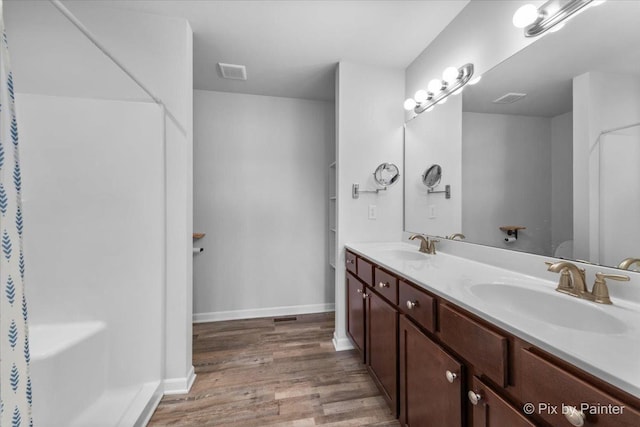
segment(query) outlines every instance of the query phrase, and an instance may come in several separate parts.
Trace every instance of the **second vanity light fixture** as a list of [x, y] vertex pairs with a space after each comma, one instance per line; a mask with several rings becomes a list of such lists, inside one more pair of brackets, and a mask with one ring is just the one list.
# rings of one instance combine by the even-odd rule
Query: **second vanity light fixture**
[[513, 17], [513, 24], [518, 28], [524, 28], [525, 37], [535, 37], [540, 35], [547, 31], [556, 31], [562, 27], [566, 19], [583, 10], [588, 6], [595, 6], [604, 3], [605, 0], [549, 0], [538, 8], [531, 4], [524, 5], [517, 10]]
[[474, 68], [473, 64], [469, 63], [459, 68], [453, 67], [446, 68], [443, 73], [442, 79], [434, 79], [430, 81], [426, 90], [422, 89], [417, 91], [413, 98], [408, 98], [404, 103], [404, 108], [408, 111], [413, 111], [417, 114], [427, 111], [431, 111], [436, 104], [441, 104], [445, 102], [447, 97], [452, 94], [458, 94], [467, 83], [474, 84], [481, 80], [478, 78], [472, 79]]

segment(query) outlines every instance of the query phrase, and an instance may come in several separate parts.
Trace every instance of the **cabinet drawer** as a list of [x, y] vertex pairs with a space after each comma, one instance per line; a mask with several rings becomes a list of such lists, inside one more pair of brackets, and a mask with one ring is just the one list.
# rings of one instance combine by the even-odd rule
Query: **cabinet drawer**
[[442, 341], [475, 367], [475, 372], [484, 374], [501, 386], [505, 387], [507, 383], [508, 339], [445, 305], [440, 304], [440, 336]]
[[356, 255], [352, 253], [347, 251], [345, 255], [345, 261], [346, 269], [354, 274], [357, 274], [356, 263], [356, 259], [357, 259]]
[[357, 260], [357, 276], [365, 283], [370, 286], [374, 285], [373, 284], [373, 265], [362, 258], [358, 257]]
[[435, 299], [423, 291], [415, 288], [404, 281], [399, 281], [399, 306], [404, 313], [430, 332], [435, 332]]
[[516, 408], [511, 405], [480, 380], [474, 376], [472, 383], [472, 391], [480, 396], [480, 400], [475, 403], [471, 402], [472, 406], [473, 427], [535, 427], [537, 426], [524, 415], [521, 408]]
[[375, 280], [374, 285], [375, 289], [383, 296], [391, 302], [396, 305], [398, 304], [398, 298], [397, 294], [398, 286], [398, 279], [394, 276], [375, 266], [374, 275]]
[[[597, 388], [550, 362], [523, 348], [521, 355], [521, 361], [522, 371], [521, 375], [523, 400], [534, 404], [538, 416], [553, 425], [558, 427], [576, 425], [571, 423], [563, 413], [563, 407], [575, 407], [584, 414], [584, 426], [614, 427], [635, 427], [640, 426], [640, 413]], [[546, 404], [550, 406], [540, 410], [539, 404]]]

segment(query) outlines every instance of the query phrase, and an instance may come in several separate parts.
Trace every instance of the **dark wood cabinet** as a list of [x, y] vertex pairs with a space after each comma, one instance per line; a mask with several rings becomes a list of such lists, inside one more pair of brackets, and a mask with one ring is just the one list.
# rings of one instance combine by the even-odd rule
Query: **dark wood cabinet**
[[507, 375], [508, 341], [506, 337], [500, 334], [459, 312], [446, 304], [440, 304], [440, 339], [476, 368], [476, 373], [485, 374], [502, 387], [507, 386]]
[[[639, 399], [504, 330], [440, 296], [425, 290], [420, 286], [363, 256], [347, 252], [347, 332], [361, 353], [370, 373], [389, 405], [404, 427], [556, 427], [578, 425], [597, 427], [640, 427], [640, 403]], [[563, 405], [577, 408], [574, 414], [563, 414]], [[534, 404], [533, 413], [525, 413], [525, 402]], [[547, 404], [555, 408], [546, 410], [541, 405]]]
[[463, 365], [423, 333], [410, 321], [402, 315], [400, 321], [400, 417], [402, 426], [415, 427], [461, 427], [463, 423], [463, 406], [464, 376]]
[[360, 352], [364, 362], [365, 352], [365, 316], [364, 285], [351, 274], [347, 272], [346, 277], [347, 299], [347, 333], [356, 347]]
[[357, 258], [355, 254], [348, 252], [346, 252], [345, 257], [345, 264], [346, 270], [354, 274], [355, 276], [357, 273]]
[[470, 400], [472, 405], [472, 427], [536, 427], [536, 425], [523, 414], [520, 410], [513, 406], [489, 387], [476, 377], [473, 377], [470, 392], [474, 394]]
[[[542, 357], [524, 348], [522, 352], [522, 367], [523, 399], [528, 402], [532, 402], [536, 407], [536, 415], [553, 426], [566, 426], [577, 425], [605, 427], [640, 427], [640, 411], [633, 408]], [[546, 405], [541, 409], [540, 404]]]
[[377, 292], [391, 303], [397, 306], [398, 300], [398, 279], [391, 274], [376, 267], [374, 270], [374, 287]]
[[393, 413], [397, 416], [398, 410], [398, 371], [397, 355], [398, 337], [398, 312], [396, 308], [384, 300], [374, 292], [368, 289], [367, 294], [367, 353], [366, 357], [370, 372], [378, 384]]
[[415, 321], [419, 326], [432, 333], [435, 332], [436, 318], [436, 300], [425, 292], [416, 288], [405, 281], [399, 281], [399, 306], [402, 312], [408, 317]]

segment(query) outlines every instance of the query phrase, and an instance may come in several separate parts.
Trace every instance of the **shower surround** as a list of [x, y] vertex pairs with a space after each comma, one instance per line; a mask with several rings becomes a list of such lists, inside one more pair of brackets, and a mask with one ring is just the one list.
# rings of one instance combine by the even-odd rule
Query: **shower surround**
[[28, 263], [26, 276], [33, 350], [33, 411], [35, 426], [85, 426], [107, 427], [142, 425], [161, 396], [164, 300], [164, 150], [162, 110], [156, 104], [19, 94], [16, 100], [21, 126], [25, 223], [24, 253]]

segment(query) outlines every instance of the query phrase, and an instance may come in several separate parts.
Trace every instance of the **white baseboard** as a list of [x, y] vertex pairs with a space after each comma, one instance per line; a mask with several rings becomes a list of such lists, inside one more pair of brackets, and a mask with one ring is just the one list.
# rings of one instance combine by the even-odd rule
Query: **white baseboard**
[[335, 311], [335, 303], [326, 303], [322, 304], [305, 305], [264, 308], [244, 310], [227, 311], [203, 313], [194, 313], [193, 318], [193, 323], [199, 323], [220, 321], [229, 320], [257, 318], [266, 317], [285, 316], [314, 313], [328, 312]]
[[184, 394], [188, 393], [192, 386], [194, 382], [196, 377], [193, 365], [190, 369], [186, 377], [182, 378], [176, 378], [166, 379], [163, 381], [164, 391], [164, 395], [169, 395]]
[[338, 338], [338, 337], [335, 331], [334, 332], [333, 338], [332, 340], [334, 347], [336, 351], [341, 351], [350, 350], [355, 348], [350, 340], [346, 337], [342, 338]]

